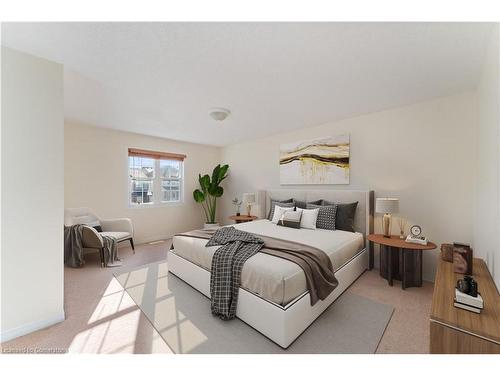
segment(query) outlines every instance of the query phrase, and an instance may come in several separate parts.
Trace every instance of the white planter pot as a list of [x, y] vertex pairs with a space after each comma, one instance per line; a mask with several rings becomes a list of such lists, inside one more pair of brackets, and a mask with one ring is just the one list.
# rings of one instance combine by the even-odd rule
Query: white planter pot
[[218, 223], [205, 223], [204, 225], [204, 229], [212, 229], [220, 227]]

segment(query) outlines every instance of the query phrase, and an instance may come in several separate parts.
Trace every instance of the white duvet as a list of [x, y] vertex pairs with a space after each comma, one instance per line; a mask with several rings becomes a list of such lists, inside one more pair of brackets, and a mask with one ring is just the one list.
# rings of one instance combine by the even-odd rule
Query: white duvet
[[[287, 260], [262, 253], [258, 253], [246, 261], [242, 271], [241, 286], [249, 291], [277, 304], [285, 305], [293, 299], [307, 291], [305, 275], [301, 268], [294, 263]], [[331, 258], [335, 271], [364, 248], [363, 237], [362, 233], [353, 233], [339, 230], [335, 231], [319, 229], [296, 229], [279, 226], [268, 220], [260, 220], [251, 222], [233, 225], [238, 229], [259, 235], [273, 237], [306, 244], [322, 250]], [[187, 237], [175, 236], [173, 240], [174, 252], [180, 256], [210, 271], [212, 257], [217, 247], [204, 247], [208, 240]]]

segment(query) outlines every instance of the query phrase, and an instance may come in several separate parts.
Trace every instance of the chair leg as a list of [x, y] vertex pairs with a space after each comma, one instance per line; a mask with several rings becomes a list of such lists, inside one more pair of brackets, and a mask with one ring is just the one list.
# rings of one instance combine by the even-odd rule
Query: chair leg
[[101, 267], [102, 269], [105, 265], [104, 256], [104, 249], [102, 248], [101, 247], [99, 251], [101, 263]]
[[134, 243], [132, 238], [129, 239], [132, 249], [133, 249], [133, 253], [135, 254], [135, 250]]

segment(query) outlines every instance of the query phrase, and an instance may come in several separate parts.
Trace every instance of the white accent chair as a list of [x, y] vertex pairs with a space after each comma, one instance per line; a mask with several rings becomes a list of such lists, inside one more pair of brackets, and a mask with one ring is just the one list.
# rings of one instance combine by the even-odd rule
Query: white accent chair
[[[82, 240], [84, 253], [99, 251], [101, 262], [101, 266], [104, 267], [104, 245], [101, 235], [107, 235], [116, 238], [117, 242], [129, 241], [135, 255], [135, 249], [133, 239], [133, 227], [131, 219], [127, 218], [107, 219], [100, 219], [89, 207], [81, 207], [79, 208], [69, 208], [65, 209], [64, 222], [65, 227], [77, 224], [84, 224], [83, 236]], [[102, 232], [97, 231], [93, 226], [101, 226]]]

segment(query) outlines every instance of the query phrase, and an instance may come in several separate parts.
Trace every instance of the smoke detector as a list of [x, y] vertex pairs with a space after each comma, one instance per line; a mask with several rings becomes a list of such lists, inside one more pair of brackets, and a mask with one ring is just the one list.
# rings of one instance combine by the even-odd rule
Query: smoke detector
[[228, 109], [222, 108], [211, 108], [209, 112], [210, 117], [217, 121], [222, 121], [226, 119], [230, 114], [230, 112]]

